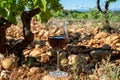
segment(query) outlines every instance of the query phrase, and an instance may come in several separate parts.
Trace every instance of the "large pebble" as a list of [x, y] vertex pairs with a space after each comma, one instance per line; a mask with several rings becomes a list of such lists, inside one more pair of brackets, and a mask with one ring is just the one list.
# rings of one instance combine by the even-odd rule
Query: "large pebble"
[[30, 69], [30, 73], [33, 74], [37, 73], [41, 70], [40, 69], [39, 67], [33, 67]]
[[2, 67], [7, 70], [11, 70], [16, 67], [17, 67], [17, 61], [15, 57], [8, 57], [10, 58], [6, 58], [6, 59], [2, 61]]
[[34, 50], [30, 52], [30, 56], [35, 57], [36, 57], [42, 53], [38, 50], [34, 49]]
[[97, 39], [106, 38], [108, 35], [108, 33], [104, 32], [100, 32], [96, 35], [95, 36], [94, 38]]
[[105, 58], [110, 55], [111, 55], [110, 51], [98, 50], [94, 50], [90, 52], [90, 56], [91, 55], [93, 59], [102, 60], [100, 59]]
[[119, 42], [120, 40], [120, 36], [116, 34], [111, 34], [113, 35], [108, 36], [105, 41], [106, 44], [110, 44]]

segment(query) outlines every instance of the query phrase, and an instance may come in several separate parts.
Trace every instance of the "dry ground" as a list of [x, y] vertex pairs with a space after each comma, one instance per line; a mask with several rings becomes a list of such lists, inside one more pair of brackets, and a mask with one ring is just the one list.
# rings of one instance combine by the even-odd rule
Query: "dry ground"
[[[68, 21], [68, 29], [70, 42], [68, 44], [67, 48], [60, 53], [61, 70], [67, 71], [70, 74], [68, 79], [59, 79], [62, 80], [119, 80], [120, 78], [120, 34], [116, 31], [112, 31], [112, 33], [101, 32], [98, 28], [102, 26], [102, 23], [95, 23], [88, 21], [84, 23], [78, 22], [76, 23], [74, 22], [70, 24]], [[31, 25], [31, 29], [35, 36], [34, 42], [30, 44], [23, 52], [26, 58], [22, 66], [17, 66], [16, 64], [17, 58], [8, 56], [7, 58], [0, 58], [1, 62], [0, 69], [0, 80], [42, 80], [42, 77], [46, 75], [51, 71], [55, 70], [56, 68], [56, 54], [55, 50], [50, 47], [48, 43], [47, 38], [48, 32], [46, 28], [46, 25], [38, 23], [32, 23]], [[21, 39], [23, 39], [22, 34], [22, 25], [19, 24], [18, 26], [12, 26], [6, 31], [7, 33], [7, 37], [9, 45], [10, 44], [16, 40]], [[51, 80], [48, 76], [46, 80]], [[116, 24], [119, 29], [119, 25], [117, 22]]]

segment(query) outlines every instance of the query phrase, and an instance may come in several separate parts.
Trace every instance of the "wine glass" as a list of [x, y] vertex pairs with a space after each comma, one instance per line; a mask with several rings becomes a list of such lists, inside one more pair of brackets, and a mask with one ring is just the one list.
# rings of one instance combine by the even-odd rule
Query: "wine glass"
[[68, 73], [60, 70], [59, 55], [59, 51], [65, 48], [66, 48], [66, 46], [68, 42], [68, 35], [66, 27], [66, 22], [64, 21], [65, 22], [57, 21], [59, 22], [52, 21], [50, 24], [49, 28], [49, 32], [48, 41], [50, 46], [56, 50], [57, 54], [57, 69], [58, 70], [49, 72], [49, 74], [51, 77], [60, 78], [67, 77], [68, 75]]

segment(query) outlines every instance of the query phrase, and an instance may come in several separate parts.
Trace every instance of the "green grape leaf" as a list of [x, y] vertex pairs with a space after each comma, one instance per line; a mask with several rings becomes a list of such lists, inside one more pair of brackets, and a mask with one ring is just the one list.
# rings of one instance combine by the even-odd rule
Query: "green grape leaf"
[[33, 4], [35, 5], [33, 6], [36, 6], [38, 1], [39, 0], [34, 0]]
[[16, 25], [17, 24], [16, 19], [16, 18], [11, 12], [7, 17], [8, 21]]
[[0, 8], [0, 15], [4, 17], [8, 16], [7, 15], [7, 11], [4, 9]]
[[48, 20], [48, 18], [49, 20], [51, 16], [52, 18], [52, 15], [48, 9], [46, 12], [42, 12], [40, 15], [40, 21], [43, 22], [47, 22]]
[[6, 1], [2, 1], [0, 4], [1, 8], [4, 8], [5, 6]]
[[45, 12], [46, 11], [46, 7], [47, 1], [45, 0], [41, 0], [43, 5], [43, 11]]
[[31, 57], [27, 57], [27, 61], [24, 63], [29, 67], [30, 67], [34, 64], [35, 60], [35, 58]]
[[55, 11], [55, 12], [61, 9], [62, 7], [62, 5], [58, 2], [61, 0], [0, 0], [0, 16], [4, 17], [6, 19], [10, 22], [14, 24], [18, 23], [16, 21], [16, 17], [21, 15], [22, 12], [26, 10], [31, 10], [39, 7], [41, 11], [39, 14], [38, 16], [37, 14], [38, 19], [42, 22], [45, 22], [52, 17], [52, 15], [51, 11]]
[[13, 0], [7, 0], [8, 2], [9, 3], [13, 3]]

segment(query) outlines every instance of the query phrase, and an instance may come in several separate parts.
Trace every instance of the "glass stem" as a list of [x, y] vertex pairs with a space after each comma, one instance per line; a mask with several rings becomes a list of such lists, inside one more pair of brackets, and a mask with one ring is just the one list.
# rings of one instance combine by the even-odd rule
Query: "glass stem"
[[57, 49], [57, 71], [60, 71], [59, 59], [60, 59], [59, 52]]

